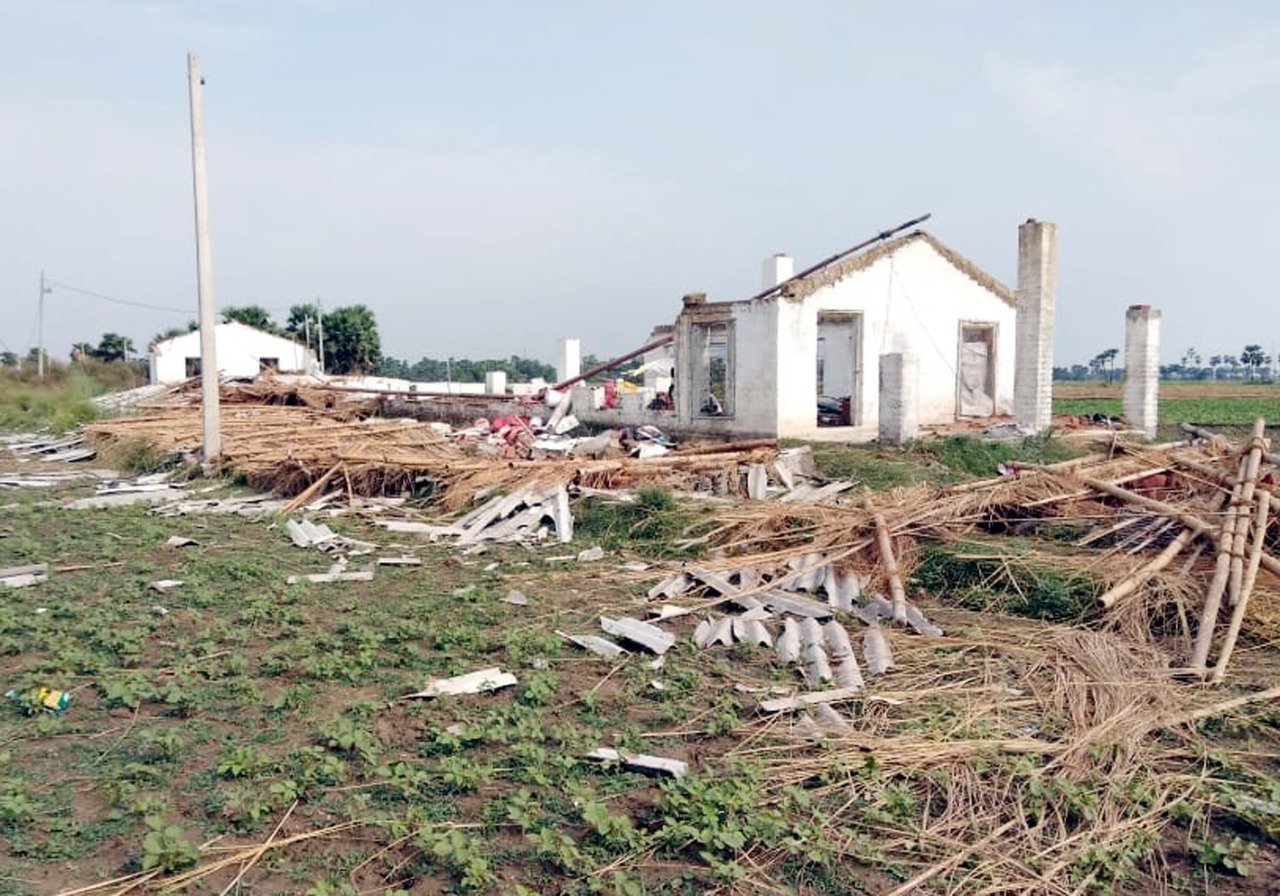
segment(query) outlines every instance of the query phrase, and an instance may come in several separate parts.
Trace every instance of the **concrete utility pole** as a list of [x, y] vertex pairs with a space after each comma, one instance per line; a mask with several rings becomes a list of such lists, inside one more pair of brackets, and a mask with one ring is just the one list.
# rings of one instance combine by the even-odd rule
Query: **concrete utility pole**
[[37, 314], [37, 378], [43, 380], [45, 364], [45, 355], [43, 333], [43, 312], [45, 295], [52, 291], [46, 284], [45, 273], [42, 269], [40, 275], [40, 287]]
[[323, 319], [323, 308], [321, 300], [318, 295], [316, 299], [317, 319], [318, 343], [318, 351], [321, 375], [323, 376], [327, 370], [325, 360]]
[[197, 267], [201, 358], [201, 389], [203, 416], [203, 459], [206, 464], [212, 463], [221, 453], [221, 446], [218, 367], [216, 357], [215, 316], [207, 208], [207, 175], [203, 133], [202, 102], [202, 80], [196, 55], [188, 52], [188, 70]]

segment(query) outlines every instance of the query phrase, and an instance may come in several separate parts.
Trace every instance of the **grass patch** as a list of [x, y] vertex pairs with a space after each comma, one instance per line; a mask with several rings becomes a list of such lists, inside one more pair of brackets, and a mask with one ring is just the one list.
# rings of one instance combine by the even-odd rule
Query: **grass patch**
[[644, 488], [637, 492], [636, 501], [629, 503], [594, 497], [587, 498], [578, 505], [575, 526], [576, 537], [595, 542], [610, 550], [628, 548], [649, 557], [696, 556], [696, 550], [678, 548], [679, 541], [697, 527], [697, 518], [689, 511], [678, 506], [669, 492], [659, 488]]
[[20, 431], [45, 430], [64, 432], [97, 417], [99, 411], [90, 399], [101, 390], [88, 377], [78, 376], [68, 377], [56, 383], [41, 385], [25, 382], [9, 375], [0, 375], [0, 430], [16, 430]]
[[1015, 540], [1004, 539], [998, 545], [973, 542], [958, 544], [925, 543], [921, 545], [920, 558], [911, 578], [915, 583], [947, 602], [973, 610], [993, 610], [1051, 622], [1078, 622], [1090, 614], [1097, 596], [1104, 590], [1102, 585], [1084, 572], [1056, 563], [1051, 555], [1033, 552]]
[[891, 449], [873, 444], [812, 443], [811, 447], [819, 472], [828, 479], [848, 479], [875, 490], [879, 490], [923, 482], [938, 485], [995, 475], [1000, 464], [1015, 461], [1038, 463], [1053, 463], [1079, 456], [1082, 451], [1061, 441], [1046, 437], [1027, 438], [1019, 442], [987, 441], [971, 436], [955, 435], [946, 437], [920, 440], [902, 449]]

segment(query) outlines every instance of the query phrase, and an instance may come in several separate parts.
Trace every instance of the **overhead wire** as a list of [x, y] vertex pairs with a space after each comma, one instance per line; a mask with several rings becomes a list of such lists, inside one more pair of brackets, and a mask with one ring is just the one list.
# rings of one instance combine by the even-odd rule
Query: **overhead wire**
[[177, 308], [170, 306], [162, 306], [122, 299], [106, 295], [101, 293], [53, 280], [48, 280], [47, 283], [51, 286], [94, 298], [122, 305], [150, 310], [170, 312], [189, 315], [197, 313], [195, 309], [187, 308]]

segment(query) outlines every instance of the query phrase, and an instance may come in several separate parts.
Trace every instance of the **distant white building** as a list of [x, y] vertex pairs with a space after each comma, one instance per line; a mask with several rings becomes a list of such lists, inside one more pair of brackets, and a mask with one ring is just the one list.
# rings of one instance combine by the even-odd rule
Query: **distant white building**
[[[215, 327], [215, 341], [219, 375], [233, 377], [253, 377], [269, 369], [283, 373], [317, 373], [320, 369], [315, 353], [291, 339], [274, 335], [237, 322], [221, 323]], [[198, 330], [152, 344], [150, 352], [150, 377], [153, 384], [176, 383], [201, 374], [200, 357], [200, 334]]]

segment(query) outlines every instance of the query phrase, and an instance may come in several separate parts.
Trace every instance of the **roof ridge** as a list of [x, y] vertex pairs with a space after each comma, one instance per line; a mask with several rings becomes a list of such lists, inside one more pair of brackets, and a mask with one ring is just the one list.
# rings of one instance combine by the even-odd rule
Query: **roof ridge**
[[1013, 291], [962, 254], [943, 243], [926, 230], [918, 229], [911, 232], [880, 243], [861, 253], [843, 258], [824, 267], [803, 278], [788, 283], [779, 294], [786, 298], [796, 300], [806, 298], [825, 286], [832, 285], [861, 270], [866, 269], [910, 243], [923, 240], [955, 268], [1011, 306], [1016, 306], [1016, 297]]

